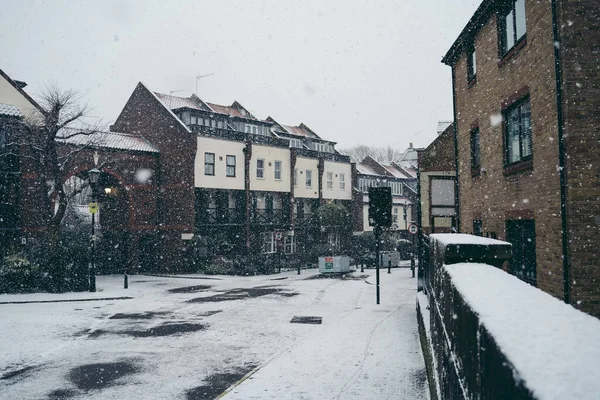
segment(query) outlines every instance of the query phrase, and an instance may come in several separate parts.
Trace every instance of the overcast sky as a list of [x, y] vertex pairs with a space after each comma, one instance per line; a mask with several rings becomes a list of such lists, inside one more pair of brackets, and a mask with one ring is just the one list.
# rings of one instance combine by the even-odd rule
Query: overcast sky
[[338, 148], [347, 148], [358, 144], [387, 145], [403, 149], [411, 142], [420, 147], [426, 147], [435, 137], [437, 120], [452, 120], [451, 70], [440, 61], [479, 4], [481, 0], [380, 0], [372, 2], [351, 0], [321, 1], [201, 1], [25, 1], [3, 0], [0, 18], [1, 67], [11, 78], [28, 82], [27, 91], [35, 97], [46, 83], [55, 82], [63, 87], [78, 90], [93, 108], [93, 114], [107, 124], [114, 122], [137, 83], [141, 81], [155, 91], [189, 97], [196, 89], [196, 75], [215, 74], [198, 80], [198, 94], [203, 100], [228, 105], [237, 100], [259, 118], [272, 117], [281, 123], [295, 125], [303, 122], [324, 138], [338, 142]]

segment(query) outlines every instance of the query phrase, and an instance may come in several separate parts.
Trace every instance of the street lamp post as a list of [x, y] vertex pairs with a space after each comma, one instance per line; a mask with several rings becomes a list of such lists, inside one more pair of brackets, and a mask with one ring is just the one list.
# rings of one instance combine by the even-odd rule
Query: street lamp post
[[95, 256], [95, 244], [96, 240], [95, 233], [95, 215], [98, 211], [97, 198], [97, 186], [99, 178], [101, 172], [96, 168], [94, 168], [88, 172], [89, 176], [89, 180], [92, 191], [92, 201], [89, 208], [92, 215], [91, 224], [91, 259], [89, 273], [89, 292], [96, 292], [96, 279]]

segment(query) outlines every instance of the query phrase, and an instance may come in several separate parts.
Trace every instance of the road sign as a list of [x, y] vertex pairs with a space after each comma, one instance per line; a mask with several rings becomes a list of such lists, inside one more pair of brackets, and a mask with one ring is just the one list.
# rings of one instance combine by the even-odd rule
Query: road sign
[[282, 232], [279, 232], [279, 231], [275, 233], [275, 236], [276, 240], [280, 241], [280, 239], [281, 241], [283, 237]]
[[96, 214], [98, 211], [98, 203], [96, 202], [90, 202], [89, 205], [89, 212], [92, 214]]
[[325, 269], [333, 269], [334, 264], [333, 263], [333, 257], [325, 257]]
[[411, 223], [408, 228], [408, 232], [413, 235], [417, 234], [418, 230], [418, 228], [416, 224], [415, 223]]

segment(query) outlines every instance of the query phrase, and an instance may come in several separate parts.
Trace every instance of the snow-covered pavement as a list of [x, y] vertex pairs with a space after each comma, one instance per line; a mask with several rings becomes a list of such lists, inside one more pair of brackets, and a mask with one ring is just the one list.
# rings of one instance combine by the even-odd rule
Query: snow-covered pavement
[[[175, 399], [211, 399], [223, 394], [224, 399], [420, 399], [427, 398], [425, 369], [418, 338], [415, 307], [415, 282], [408, 269], [394, 269], [389, 275], [382, 269], [381, 304], [376, 306], [373, 270], [353, 275], [372, 275], [367, 279], [310, 279], [317, 271], [305, 271], [299, 276], [292, 272], [260, 277], [203, 277], [175, 278], [140, 276], [130, 277], [130, 289], [122, 289], [122, 277], [98, 277], [98, 293], [14, 295], [0, 295], [0, 303], [6, 302], [128, 297], [132, 299], [48, 303], [0, 304], [0, 360], [0, 398], [71, 399]], [[294, 316], [322, 317], [322, 324], [289, 323]]]

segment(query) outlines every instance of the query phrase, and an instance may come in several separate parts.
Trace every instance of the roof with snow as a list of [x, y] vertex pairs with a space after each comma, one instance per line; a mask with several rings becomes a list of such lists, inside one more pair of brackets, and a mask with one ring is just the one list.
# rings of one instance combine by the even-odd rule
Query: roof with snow
[[154, 92], [154, 93], [163, 103], [166, 107], [172, 110], [182, 108], [187, 108], [200, 110], [205, 111], [211, 111], [199, 101], [191, 97], [187, 98], [183, 97], [175, 96]]
[[377, 172], [374, 168], [369, 165], [362, 163], [356, 163], [356, 168], [359, 174], [370, 175], [381, 175], [381, 174]]
[[15, 106], [10, 104], [0, 103], [0, 116], [19, 117], [23, 117], [23, 115], [19, 109]]
[[144, 138], [140, 136], [116, 132], [98, 131], [82, 130], [70, 128], [66, 128], [61, 131], [61, 137], [57, 137], [57, 140], [63, 143], [78, 146], [87, 146], [93, 148], [105, 148], [121, 150], [154, 153], [159, 153], [158, 148]]
[[227, 115], [233, 117], [245, 118], [248, 119], [257, 120], [255, 117], [236, 101], [230, 106], [218, 105], [218, 104], [206, 102], [209, 107], [217, 113]]

